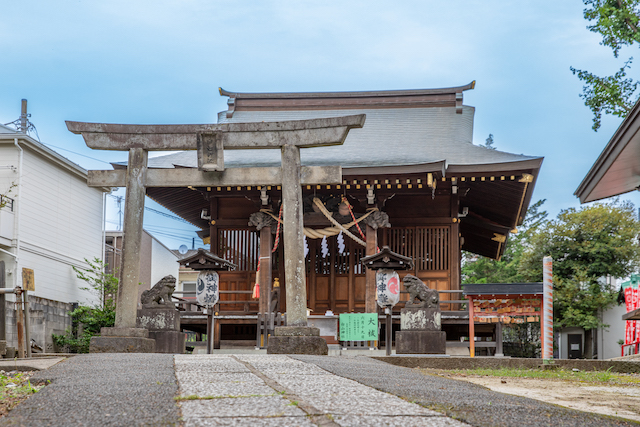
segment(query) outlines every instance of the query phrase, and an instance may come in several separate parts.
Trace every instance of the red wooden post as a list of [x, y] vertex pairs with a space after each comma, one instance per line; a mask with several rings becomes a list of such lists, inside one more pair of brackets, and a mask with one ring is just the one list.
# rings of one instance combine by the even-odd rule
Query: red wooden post
[[475, 346], [474, 315], [474, 309], [473, 300], [471, 296], [467, 296], [469, 308], [469, 333], [470, 357], [475, 357]]

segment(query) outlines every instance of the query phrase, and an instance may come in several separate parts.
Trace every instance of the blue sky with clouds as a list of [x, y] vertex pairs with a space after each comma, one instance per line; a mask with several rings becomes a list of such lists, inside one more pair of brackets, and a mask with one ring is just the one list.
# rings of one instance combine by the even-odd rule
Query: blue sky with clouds
[[[67, 132], [64, 120], [127, 123], [214, 123], [217, 112], [226, 109], [226, 99], [218, 95], [218, 87], [241, 92], [390, 90], [459, 86], [476, 79], [476, 89], [465, 92], [465, 104], [476, 107], [474, 142], [481, 145], [491, 132], [499, 150], [546, 157], [533, 199], [547, 198], [546, 208], [553, 217], [562, 209], [580, 205], [573, 193], [621, 121], [608, 116], [597, 133], [591, 130], [592, 115], [580, 98], [582, 83], [569, 71], [570, 66], [602, 74], [613, 74], [636, 49], [623, 49], [617, 61], [609, 49], [599, 45], [599, 36], [586, 30], [582, 1], [401, 1], [170, 1], [42, 1], [4, 2], [0, 22], [0, 123], [11, 122], [20, 115], [20, 99], [27, 98], [32, 120], [42, 141], [87, 169], [111, 168], [105, 162], [127, 160], [124, 152], [95, 152], [86, 147], [81, 137]], [[171, 248], [192, 243], [193, 228], [147, 210], [144, 225]], [[115, 197], [109, 197], [108, 228], [116, 228], [118, 220]], [[639, 194], [624, 197], [638, 204]], [[632, 69], [631, 76], [637, 75], [640, 65]]]

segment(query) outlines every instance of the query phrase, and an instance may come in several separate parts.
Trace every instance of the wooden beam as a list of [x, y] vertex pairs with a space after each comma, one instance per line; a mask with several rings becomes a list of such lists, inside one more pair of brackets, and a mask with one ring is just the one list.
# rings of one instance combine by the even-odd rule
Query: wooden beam
[[[148, 169], [146, 178], [145, 187], [216, 187], [256, 185], [256, 182], [261, 182], [261, 185], [282, 185], [282, 169], [278, 167], [257, 167], [255, 168], [232, 168], [219, 172], [206, 172], [193, 168], [159, 169]], [[329, 184], [339, 184], [342, 180], [341, 166], [301, 166], [300, 177], [302, 185]], [[116, 170], [88, 171], [88, 187], [126, 187], [127, 169], [118, 169]]]

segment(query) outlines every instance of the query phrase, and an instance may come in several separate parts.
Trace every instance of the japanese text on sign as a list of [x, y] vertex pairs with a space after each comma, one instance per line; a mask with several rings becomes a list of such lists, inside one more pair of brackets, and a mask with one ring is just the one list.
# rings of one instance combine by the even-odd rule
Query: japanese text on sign
[[378, 340], [378, 321], [376, 313], [342, 313], [339, 318], [340, 326], [340, 341], [374, 341]]

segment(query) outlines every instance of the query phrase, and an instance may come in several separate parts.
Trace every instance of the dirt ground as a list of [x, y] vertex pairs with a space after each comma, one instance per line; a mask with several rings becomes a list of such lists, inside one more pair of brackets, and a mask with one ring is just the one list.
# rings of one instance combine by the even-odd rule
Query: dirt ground
[[466, 381], [481, 385], [498, 392], [526, 397], [555, 404], [582, 411], [620, 417], [640, 422], [640, 385], [597, 385], [559, 380], [477, 376], [471, 375], [442, 373], [442, 371], [430, 370], [430, 373], [458, 380]]

